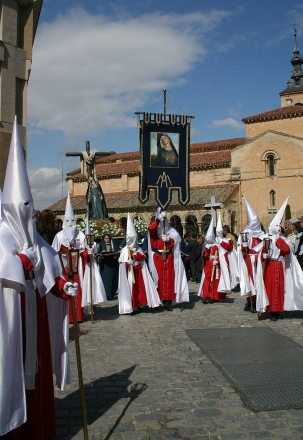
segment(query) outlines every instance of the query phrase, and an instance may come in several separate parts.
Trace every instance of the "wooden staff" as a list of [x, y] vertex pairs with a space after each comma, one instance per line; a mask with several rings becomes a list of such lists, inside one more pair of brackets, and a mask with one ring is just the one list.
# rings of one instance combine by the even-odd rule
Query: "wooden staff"
[[[214, 277], [214, 276], [216, 265], [213, 265], [212, 270], [211, 279], [211, 283], [213, 283]], [[217, 260], [218, 250], [215, 251], [214, 259], [215, 261]]]
[[[79, 386], [81, 403], [84, 440], [89, 440], [88, 433], [86, 407], [83, 380], [82, 365], [80, 347], [78, 325], [76, 313], [76, 308], [75, 297], [72, 296], [71, 299], [72, 308], [73, 322], [75, 342], [76, 354], [78, 374]], [[70, 247], [67, 251], [69, 255], [66, 255], [68, 263], [68, 273], [67, 273], [69, 280], [73, 285], [74, 282], [74, 274], [79, 272], [73, 272], [72, 262], [72, 258], [71, 254], [72, 250]], [[62, 257], [63, 252], [59, 251], [60, 260], [62, 267], [64, 273], [66, 273]]]
[[[132, 283], [135, 284], [135, 278], [134, 274], [133, 265], [130, 265], [130, 267], [132, 278]], [[130, 247], [128, 246], [127, 245], [128, 255], [129, 260], [131, 260], [132, 259], [131, 254]]]
[[89, 255], [90, 265], [90, 291], [91, 309], [91, 322], [93, 325], [94, 319], [93, 301], [93, 285], [92, 287], [93, 279], [93, 275], [92, 277], [93, 269], [93, 255], [91, 254]]
[[[271, 243], [271, 239], [269, 238], [264, 238], [263, 241], [263, 245], [266, 252], [267, 254], [270, 248]], [[263, 279], [264, 277], [265, 271], [267, 263], [267, 259], [264, 259], [263, 264]]]

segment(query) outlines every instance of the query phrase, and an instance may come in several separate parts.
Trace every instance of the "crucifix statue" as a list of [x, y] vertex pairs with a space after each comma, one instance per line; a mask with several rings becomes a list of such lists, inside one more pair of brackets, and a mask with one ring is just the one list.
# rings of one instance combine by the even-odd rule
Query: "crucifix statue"
[[204, 205], [204, 208], [209, 210], [210, 208], [213, 221], [213, 225], [216, 226], [217, 219], [216, 214], [216, 210], [224, 207], [225, 206], [221, 203], [217, 202], [216, 203], [215, 196], [211, 196], [211, 200], [210, 204], [208, 204]]
[[102, 189], [97, 179], [96, 173], [95, 156], [106, 156], [111, 154], [114, 152], [90, 152], [90, 142], [86, 140], [86, 151], [80, 152], [74, 152], [66, 153], [66, 156], [79, 156], [80, 160], [81, 172], [86, 176], [88, 188], [86, 194], [87, 214], [89, 219], [101, 219], [108, 218], [108, 214]]

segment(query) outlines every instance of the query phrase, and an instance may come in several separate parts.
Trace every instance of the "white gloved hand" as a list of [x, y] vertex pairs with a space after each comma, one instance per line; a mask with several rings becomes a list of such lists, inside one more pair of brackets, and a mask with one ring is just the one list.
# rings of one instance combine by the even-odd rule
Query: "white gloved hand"
[[92, 248], [88, 248], [88, 255], [92, 255], [93, 251], [92, 253]]
[[64, 286], [63, 287], [64, 292], [68, 295], [72, 297], [76, 297], [78, 293], [78, 284], [76, 283], [66, 282]]
[[166, 211], [162, 211], [162, 213], [161, 213], [164, 219], [165, 218], [167, 217]]
[[246, 242], [242, 242], [242, 246], [245, 248], [248, 247], [248, 243]]
[[165, 217], [164, 218], [163, 213], [161, 213], [158, 215], [158, 219], [161, 223], [163, 221]]
[[218, 261], [217, 260], [213, 260], [213, 266], [217, 266], [218, 265]]
[[130, 260], [127, 260], [127, 262], [129, 265], [133, 265], [134, 261], [132, 259], [128, 259]]
[[34, 267], [37, 262], [37, 254], [34, 248], [32, 247], [28, 248], [27, 244], [26, 246], [25, 244], [21, 252], [21, 253], [27, 256], [27, 257], [31, 262]]
[[169, 240], [168, 236], [164, 234], [162, 235], [162, 239], [164, 242], [168, 242]]
[[262, 255], [263, 259], [268, 259], [269, 258], [269, 254], [265, 253]]

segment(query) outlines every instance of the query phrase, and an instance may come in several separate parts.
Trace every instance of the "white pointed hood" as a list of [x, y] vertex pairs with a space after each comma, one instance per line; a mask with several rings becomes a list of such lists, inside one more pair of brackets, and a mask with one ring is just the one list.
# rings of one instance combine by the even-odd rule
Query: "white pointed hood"
[[218, 216], [216, 230], [216, 234], [217, 238], [223, 238], [223, 228], [220, 213]]
[[34, 211], [34, 205], [28, 178], [24, 157], [24, 152], [20, 140], [18, 128], [17, 118], [15, 117], [12, 134], [4, 184], [3, 189], [1, 209], [2, 209], [2, 220], [10, 229], [19, 242], [20, 247], [18, 250], [20, 253], [24, 246], [30, 247], [34, 247], [38, 255], [38, 260], [35, 269], [40, 268], [41, 258], [37, 243], [36, 225], [33, 219]]
[[287, 197], [283, 204], [275, 216], [272, 220], [269, 226], [269, 234], [272, 235], [279, 235], [281, 230], [280, 227], [285, 210], [288, 203], [289, 197]]
[[214, 231], [213, 218], [212, 218], [206, 234], [205, 237], [205, 241], [206, 245], [212, 244], [216, 243], [216, 237], [214, 233]]
[[69, 192], [68, 193], [68, 197], [67, 195], [65, 214], [64, 218], [63, 227], [62, 227], [64, 235], [67, 241], [70, 245], [72, 245], [76, 236], [77, 232], [76, 222], [75, 219]]
[[132, 219], [130, 215], [130, 213], [128, 213], [127, 225], [126, 236], [126, 245], [130, 247], [130, 249], [133, 249], [137, 247], [137, 233]]
[[247, 217], [247, 226], [243, 231], [243, 232], [247, 232], [251, 234], [252, 236], [253, 237], [257, 237], [263, 234], [263, 232], [261, 228], [261, 223], [259, 218], [257, 214], [244, 195], [243, 196], [246, 205]]

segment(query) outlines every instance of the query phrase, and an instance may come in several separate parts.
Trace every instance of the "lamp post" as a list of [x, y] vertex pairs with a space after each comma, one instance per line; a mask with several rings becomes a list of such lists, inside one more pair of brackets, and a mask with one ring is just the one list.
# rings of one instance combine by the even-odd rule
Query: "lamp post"
[[[76, 311], [75, 298], [71, 297], [73, 320], [74, 331], [77, 363], [78, 374], [80, 394], [81, 399], [82, 415], [84, 438], [84, 440], [88, 440], [88, 431], [87, 424], [86, 405], [84, 392], [83, 379], [81, 357], [80, 348], [78, 326], [76, 315]], [[78, 274], [79, 253], [79, 249], [73, 249], [69, 248], [69, 249], [59, 251], [60, 262], [62, 267], [63, 274], [67, 276], [70, 282], [73, 283], [74, 281], [74, 275]]]

